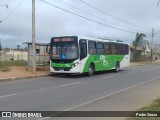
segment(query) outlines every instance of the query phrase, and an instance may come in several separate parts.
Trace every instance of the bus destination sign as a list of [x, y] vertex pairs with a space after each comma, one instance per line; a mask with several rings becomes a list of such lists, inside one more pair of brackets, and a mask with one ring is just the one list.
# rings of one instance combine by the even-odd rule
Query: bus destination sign
[[68, 38], [55, 38], [54, 37], [53, 42], [69, 42], [75, 40], [72, 38], [66, 37]]

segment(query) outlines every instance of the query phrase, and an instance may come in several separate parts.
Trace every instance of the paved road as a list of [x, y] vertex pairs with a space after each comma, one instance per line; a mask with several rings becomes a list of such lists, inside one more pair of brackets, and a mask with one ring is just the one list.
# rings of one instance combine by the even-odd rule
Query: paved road
[[[160, 78], [160, 65], [148, 65], [144, 66], [132, 67], [125, 68], [118, 73], [110, 72], [97, 73], [94, 77], [87, 77], [84, 75], [79, 75], [68, 77], [61, 75], [57, 75], [46, 77], [37, 78], [14, 81], [2, 82], [0, 84], [0, 111], [54, 111], [73, 110], [71, 111], [78, 110], [96, 110], [105, 110], [101, 102], [101, 109], [97, 106], [93, 108], [90, 106], [95, 106], [95, 102], [108, 98], [108, 101], [111, 96], [116, 96], [117, 94], [121, 94], [128, 90], [136, 88], [137, 86], [144, 85], [147, 83], [151, 83], [156, 80]], [[108, 105], [107, 110], [118, 110], [122, 107], [118, 106], [116, 108], [111, 107], [114, 104], [111, 99], [109, 102], [109, 107]], [[123, 101], [123, 99], [119, 97], [119, 102]], [[104, 104], [107, 104], [106, 100]], [[88, 108], [86, 106], [90, 105]], [[87, 109], [90, 107], [92, 109]]]

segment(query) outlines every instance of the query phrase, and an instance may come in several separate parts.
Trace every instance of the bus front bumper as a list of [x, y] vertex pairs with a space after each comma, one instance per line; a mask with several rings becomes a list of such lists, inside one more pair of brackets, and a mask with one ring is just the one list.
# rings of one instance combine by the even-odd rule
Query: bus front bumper
[[50, 66], [50, 72], [57, 73], [81, 73], [79, 67], [80, 66], [77, 66], [73, 68], [69, 69], [55, 68], [54, 68]]

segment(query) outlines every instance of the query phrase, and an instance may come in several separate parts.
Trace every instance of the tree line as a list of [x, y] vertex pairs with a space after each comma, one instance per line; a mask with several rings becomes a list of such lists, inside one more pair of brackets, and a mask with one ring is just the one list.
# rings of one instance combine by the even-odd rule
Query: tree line
[[144, 51], [144, 58], [146, 56], [145, 53], [147, 46], [149, 46], [149, 42], [146, 40], [144, 40], [144, 37], [146, 37], [146, 34], [142, 33], [137, 33], [136, 36], [135, 40], [132, 42], [132, 44], [134, 48], [133, 57], [134, 55], [134, 59], [135, 63], [137, 60], [138, 49], [139, 47], [142, 51], [143, 53]]

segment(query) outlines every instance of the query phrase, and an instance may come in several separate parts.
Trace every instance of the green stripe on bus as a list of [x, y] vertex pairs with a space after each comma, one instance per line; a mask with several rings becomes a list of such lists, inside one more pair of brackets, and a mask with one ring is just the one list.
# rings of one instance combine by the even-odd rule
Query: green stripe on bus
[[70, 67], [68, 68], [72, 67], [73, 64], [74, 66], [74, 63], [65, 63], [67, 64], [63, 63], [55, 63], [51, 62], [51, 66], [53, 67], [62, 68], [66, 68]]

